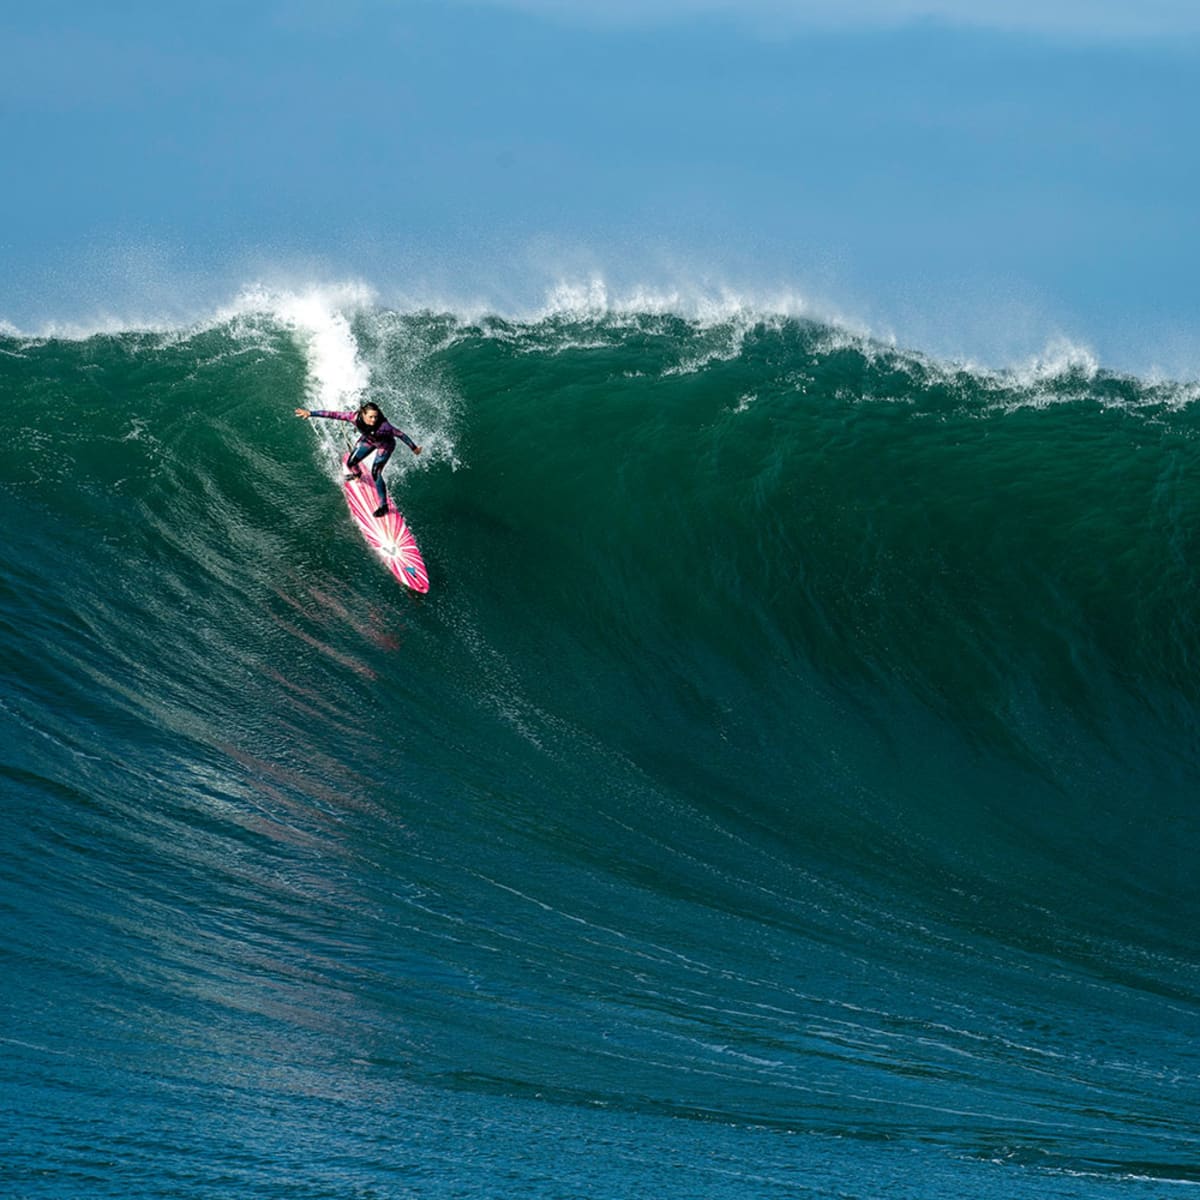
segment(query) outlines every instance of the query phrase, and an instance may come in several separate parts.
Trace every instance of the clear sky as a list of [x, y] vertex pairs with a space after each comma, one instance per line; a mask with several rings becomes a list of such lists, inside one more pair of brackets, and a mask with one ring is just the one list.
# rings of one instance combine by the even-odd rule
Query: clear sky
[[1011, 362], [1065, 336], [1113, 366], [1200, 375], [1200, 4], [1157, 0], [636, 0], [196, 0], [0, 1], [0, 100], [7, 154], [0, 204], [0, 318], [22, 327], [105, 312], [168, 316], [199, 312], [254, 280], [366, 281], [382, 300], [482, 301], [507, 310], [534, 303], [557, 283], [602, 279], [615, 295], [643, 288], [692, 296], [729, 290], [765, 302], [787, 295], [932, 352]]

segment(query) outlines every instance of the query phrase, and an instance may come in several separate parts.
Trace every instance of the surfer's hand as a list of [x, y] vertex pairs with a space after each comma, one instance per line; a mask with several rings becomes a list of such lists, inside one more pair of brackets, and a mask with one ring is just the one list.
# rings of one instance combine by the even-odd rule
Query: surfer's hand
[[309, 410], [302, 408], [295, 408], [295, 414], [296, 416], [303, 419], [309, 419], [311, 414]]
[[413, 454], [421, 454], [421, 446], [413, 446]]

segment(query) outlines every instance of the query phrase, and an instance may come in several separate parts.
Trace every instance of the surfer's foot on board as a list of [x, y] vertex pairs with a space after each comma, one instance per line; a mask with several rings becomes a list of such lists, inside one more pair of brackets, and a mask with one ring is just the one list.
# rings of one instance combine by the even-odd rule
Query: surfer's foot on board
[[372, 515], [377, 518], [384, 516], [388, 512], [388, 507], [386, 503], [384, 503], [375, 510]]
[[355, 480], [361, 479], [361, 471], [347, 471], [343, 479], [347, 482]]

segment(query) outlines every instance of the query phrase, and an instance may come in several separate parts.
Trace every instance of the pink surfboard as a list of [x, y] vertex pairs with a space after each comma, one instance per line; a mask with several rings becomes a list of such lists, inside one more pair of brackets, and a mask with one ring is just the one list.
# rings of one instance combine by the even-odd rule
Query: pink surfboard
[[403, 516], [389, 496], [387, 513], [377, 518], [372, 515], [378, 504], [378, 497], [368, 469], [364, 469], [360, 478], [347, 480], [343, 486], [351, 514], [367, 541], [385, 561], [393, 575], [409, 588], [420, 593], [429, 592], [429, 581], [427, 571], [415, 539]]

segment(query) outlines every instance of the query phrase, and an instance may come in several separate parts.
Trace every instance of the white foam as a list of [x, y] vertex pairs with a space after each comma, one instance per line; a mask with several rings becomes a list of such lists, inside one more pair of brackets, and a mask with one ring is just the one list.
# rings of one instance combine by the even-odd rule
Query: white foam
[[[695, 348], [694, 356], [667, 369], [681, 374], [702, 370], [709, 362], [736, 356], [752, 328], [799, 319], [821, 326], [820, 351], [851, 349], [874, 361], [882, 354], [895, 355], [919, 365], [924, 372], [948, 378], [962, 371], [996, 383], [1003, 391], [1020, 393], [1019, 405], [1054, 404], [1065, 398], [1048, 385], [1073, 375], [1086, 384], [1101, 371], [1098, 355], [1081, 341], [1060, 335], [1049, 338], [1042, 350], [1012, 364], [986, 364], [972, 356], [938, 355], [905, 348], [895, 333], [869, 325], [832, 304], [787, 286], [745, 287], [690, 274], [684, 265], [666, 263], [653, 266], [669, 283], [641, 283], [630, 273], [615, 279], [591, 264], [574, 272], [558, 270], [548, 261], [541, 263], [547, 284], [534, 298], [502, 303], [477, 294], [458, 300], [443, 290], [422, 292], [418, 284], [384, 294], [360, 280], [321, 283], [251, 284], [185, 324], [176, 319], [104, 313], [87, 320], [49, 322], [33, 333], [0, 320], [0, 335], [19, 340], [79, 340], [98, 335], [149, 333], [177, 342], [216, 327], [263, 349], [272, 348], [272, 331], [260, 320], [265, 317], [296, 331], [308, 359], [313, 407], [355, 407], [369, 387], [408, 406], [409, 377], [396, 387], [394, 363], [366, 363], [354, 337], [353, 324], [390, 322], [388, 336], [394, 343], [396, 323], [411, 314], [443, 314], [452, 321], [441, 343], [412, 347], [418, 360], [482, 328], [486, 336], [510, 340], [537, 353], [608, 344], [598, 330], [537, 330], [543, 322], [602, 322], [611, 330], [635, 326], [646, 318], [677, 316], [704, 332], [716, 329], [721, 339]], [[1182, 383], [1175, 379], [1144, 379], [1157, 390], [1154, 402], [1179, 408], [1200, 400], [1200, 382]], [[488, 327], [488, 317], [505, 324]]]
[[375, 300], [373, 292], [363, 284], [348, 283], [331, 287], [311, 287], [299, 292], [275, 292], [259, 287], [249, 289], [236, 299], [231, 307], [217, 314], [213, 323], [223, 324], [249, 314], [267, 312], [302, 336], [309, 363], [309, 390], [316, 407], [327, 409], [357, 408], [370, 381], [370, 371], [361, 359], [347, 313], [370, 306]]
[[178, 323], [165, 319], [155, 319], [127, 314], [103, 313], [86, 319], [70, 320], [48, 320], [32, 329], [21, 329], [5, 322], [1, 331], [4, 335], [31, 341], [51, 340], [70, 341], [83, 341], [95, 336], [113, 336], [129, 333], [143, 333], [169, 336], [181, 333]]
[[1050, 341], [1041, 353], [1032, 357], [1011, 371], [1011, 376], [1021, 386], [1033, 388], [1040, 384], [1071, 374], [1078, 375], [1089, 381], [1094, 379], [1100, 368], [1097, 359], [1090, 349], [1080, 345], [1063, 336], [1058, 336]]
[[[358, 407], [369, 395], [423, 447], [419, 462], [404, 455], [390, 468], [393, 474], [441, 461], [456, 469], [461, 465], [456, 455], [453, 430], [457, 397], [434, 381], [417, 377], [413, 368], [430, 348], [405, 341], [401, 355], [394, 355], [397, 336], [404, 337], [404, 327], [396, 312], [380, 309], [374, 290], [359, 282], [284, 292], [255, 289], [241, 297], [230, 314], [265, 311], [298, 333], [308, 359], [309, 391], [315, 408], [342, 410]], [[378, 361], [365, 360], [350, 322], [362, 321], [379, 348]], [[328, 449], [337, 446], [337, 436], [322, 425], [318, 434]]]
[[622, 286], [611, 284], [598, 272], [582, 278], [560, 277], [545, 290], [541, 304], [516, 315], [517, 319], [536, 321], [559, 317], [586, 319], [675, 315], [704, 327], [743, 320], [780, 319], [811, 319], [853, 327], [857, 325], [827, 304], [819, 304], [799, 292], [783, 288], [758, 291], [738, 288], [725, 283], [689, 282], [659, 286], [638, 282]]

